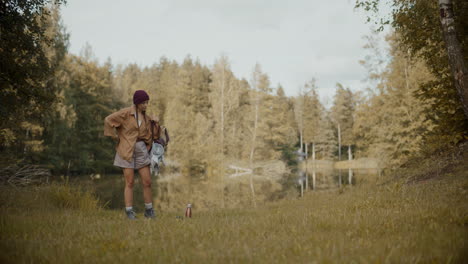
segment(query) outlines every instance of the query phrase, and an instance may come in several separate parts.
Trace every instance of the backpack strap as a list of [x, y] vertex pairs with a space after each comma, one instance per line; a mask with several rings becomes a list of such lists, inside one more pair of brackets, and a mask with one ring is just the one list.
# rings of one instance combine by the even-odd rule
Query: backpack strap
[[153, 120], [150, 121], [151, 125], [151, 141], [153, 144], [154, 140], [154, 127], [155, 121]]
[[154, 140], [154, 125], [155, 121], [154, 120], [150, 120], [151, 137], [151, 145], [149, 151], [148, 149], [148, 153], [152, 153], [151, 152], [153, 146]]
[[164, 127], [164, 130], [166, 138], [166, 146], [168, 144], [170, 140], [168, 132], [166, 127]]

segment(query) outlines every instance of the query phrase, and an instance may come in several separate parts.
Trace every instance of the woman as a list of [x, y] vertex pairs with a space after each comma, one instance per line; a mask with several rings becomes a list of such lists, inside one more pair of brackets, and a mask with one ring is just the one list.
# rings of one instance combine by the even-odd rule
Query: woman
[[151, 179], [149, 164], [151, 163], [149, 152], [152, 145], [151, 118], [146, 114], [149, 98], [148, 94], [143, 90], [138, 90], [134, 92], [133, 101], [134, 105], [130, 107], [122, 109], [110, 115], [105, 118], [104, 135], [112, 137], [118, 141], [114, 163], [115, 166], [122, 168], [125, 181], [124, 197], [126, 206], [125, 210], [126, 214], [129, 219], [137, 219], [133, 207], [133, 199], [134, 171], [137, 170], [141, 177], [143, 188], [143, 193], [145, 205], [145, 211], [144, 216], [147, 218], [155, 218], [152, 202]]

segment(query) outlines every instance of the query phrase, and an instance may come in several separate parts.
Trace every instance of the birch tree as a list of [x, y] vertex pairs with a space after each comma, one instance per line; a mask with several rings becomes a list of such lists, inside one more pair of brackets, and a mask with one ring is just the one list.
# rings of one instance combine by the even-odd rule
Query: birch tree
[[[260, 90], [260, 84], [262, 76], [261, 68], [259, 64], [256, 64], [253, 71], [251, 79], [251, 87], [252, 91], [251, 94], [253, 111], [253, 126], [251, 130], [251, 144], [250, 153], [249, 157], [250, 169], [253, 170], [253, 165], [254, 157], [257, 141], [257, 136], [259, 120], [259, 114], [260, 110], [259, 110], [262, 97], [262, 94]], [[251, 173], [249, 180], [252, 197], [252, 201], [255, 208], [256, 206], [255, 191], [253, 183], [253, 173]]]
[[[257, 150], [261, 151], [263, 158], [270, 157], [272, 151], [266, 140], [270, 132], [268, 130], [268, 116], [272, 111], [272, 103], [271, 96], [268, 94], [272, 91], [268, 76], [262, 72], [261, 67], [257, 62], [253, 70], [250, 83], [251, 91], [250, 95], [252, 111], [250, 132], [251, 136], [249, 161], [251, 170], [253, 167], [253, 163], [256, 156]], [[250, 178], [250, 185], [254, 206], [256, 206], [255, 195], [255, 191], [253, 183], [253, 176], [251, 173]]]
[[220, 155], [215, 155], [220, 158], [220, 169], [222, 201], [222, 207], [224, 207], [224, 181], [225, 175], [224, 171], [226, 166], [225, 161], [225, 156], [227, 152], [226, 143], [226, 135], [228, 131], [228, 126], [231, 125], [236, 126], [235, 122], [229, 119], [233, 115], [230, 113], [238, 107], [238, 86], [234, 76], [230, 68], [230, 64], [228, 58], [223, 55], [218, 59], [216, 60], [212, 70], [212, 78], [210, 100], [212, 104], [212, 110], [216, 125], [216, 138], [218, 142], [219, 149], [216, 152]]
[[438, 0], [440, 12], [440, 20], [442, 28], [443, 37], [445, 42], [449, 62], [453, 78], [454, 78], [454, 84], [461, 102], [466, 118], [468, 119], [468, 71], [464, 57], [462, 52], [460, 43], [457, 37], [455, 25], [455, 19], [452, 0]]

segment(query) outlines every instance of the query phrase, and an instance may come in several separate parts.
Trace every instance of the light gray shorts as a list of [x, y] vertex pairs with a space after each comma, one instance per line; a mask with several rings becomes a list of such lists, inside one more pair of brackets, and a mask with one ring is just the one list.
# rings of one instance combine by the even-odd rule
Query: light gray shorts
[[116, 153], [114, 161], [114, 166], [116, 166], [122, 168], [128, 168], [139, 169], [149, 165], [151, 163], [149, 154], [146, 145], [143, 141], [137, 141], [135, 145], [135, 147], [132, 159], [129, 161], [125, 160], [117, 153]]

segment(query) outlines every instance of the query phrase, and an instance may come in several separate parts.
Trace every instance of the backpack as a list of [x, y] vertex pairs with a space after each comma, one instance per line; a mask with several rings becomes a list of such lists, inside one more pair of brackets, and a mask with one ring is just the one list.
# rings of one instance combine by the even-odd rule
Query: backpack
[[152, 175], [158, 175], [159, 173], [161, 164], [165, 166], [164, 160], [164, 156], [165, 150], [170, 139], [167, 129], [159, 124], [159, 121], [151, 120], [152, 146], [150, 150], [151, 160], [150, 170]]

